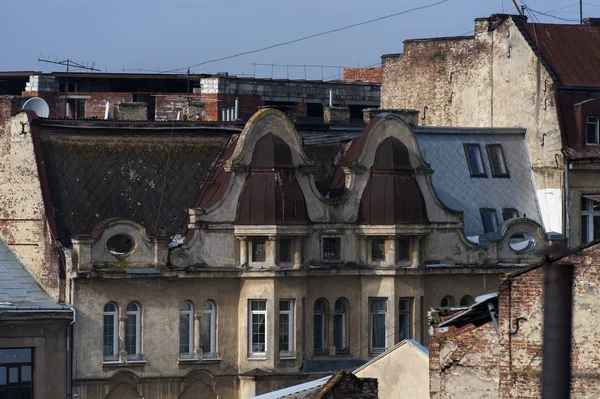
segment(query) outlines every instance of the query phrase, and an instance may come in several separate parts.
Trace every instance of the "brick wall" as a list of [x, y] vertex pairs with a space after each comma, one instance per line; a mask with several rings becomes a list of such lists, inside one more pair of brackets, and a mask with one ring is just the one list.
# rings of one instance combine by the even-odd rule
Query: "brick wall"
[[190, 100], [195, 101], [202, 101], [202, 96], [198, 94], [165, 94], [167, 95], [160, 94], [155, 96], [155, 120], [159, 121], [172, 120], [177, 120], [177, 113], [180, 112], [180, 119], [183, 120], [187, 105]]
[[360, 81], [366, 83], [381, 83], [382, 73], [381, 67], [373, 67], [371, 68], [344, 68], [343, 73], [343, 80], [347, 82], [353, 82]]
[[109, 114], [111, 119], [114, 115], [114, 104], [121, 102], [133, 102], [133, 93], [94, 92], [80, 93], [80, 94], [92, 97], [85, 100], [85, 118], [93, 118], [104, 119], [105, 115], [106, 102], [110, 102], [109, 109]]

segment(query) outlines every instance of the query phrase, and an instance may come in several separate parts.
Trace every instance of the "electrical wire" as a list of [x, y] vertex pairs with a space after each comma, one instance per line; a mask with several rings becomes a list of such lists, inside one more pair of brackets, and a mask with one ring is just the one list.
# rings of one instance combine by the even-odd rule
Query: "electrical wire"
[[356, 23], [314, 34], [283, 42], [256, 49], [242, 52], [227, 56], [205, 61], [185, 67], [162, 71], [162, 73], [173, 73], [193, 68], [207, 64], [230, 59], [275, 48], [280, 47], [318, 37], [341, 31], [360, 26], [380, 21], [423, 9], [430, 8], [449, 1], [450, 0], [441, 0], [434, 3], [409, 9], [362, 22]]
[[[532, 13], [543, 15], [545, 16], [559, 20], [570, 22], [579, 22], [579, 20], [563, 18], [562, 17], [558, 17], [554, 15], [547, 13], [542, 12], [534, 10], [529, 7], [527, 7], [527, 10], [529, 10], [531, 14]], [[539, 20], [538, 18], [538, 22], [539, 24]]]

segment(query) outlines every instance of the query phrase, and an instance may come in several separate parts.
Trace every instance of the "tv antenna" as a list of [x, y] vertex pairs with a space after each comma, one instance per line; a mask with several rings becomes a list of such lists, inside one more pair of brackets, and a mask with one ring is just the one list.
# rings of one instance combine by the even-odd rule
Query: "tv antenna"
[[60, 65], [66, 67], [65, 86], [65, 92], [68, 93], [68, 75], [71, 68], [82, 70], [95, 71], [102, 71], [95, 68], [95, 62], [92, 63], [90, 67], [89, 63], [85, 65], [74, 61], [68, 58], [63, 60], [55, 59], [54, 61], [47, 59], [38, 58], [38, 64], [40, 62], [48, 64]]

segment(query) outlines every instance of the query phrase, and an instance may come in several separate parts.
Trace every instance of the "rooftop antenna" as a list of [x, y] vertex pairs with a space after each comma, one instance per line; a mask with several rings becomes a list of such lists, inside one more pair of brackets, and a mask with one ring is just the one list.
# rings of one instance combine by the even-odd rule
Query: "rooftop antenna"
[[[520, 16], [523, 16], [523, 12], [522, 11], [517, 4], [515, 0], [512, 0], [513, 5], [514, 5], [518, 12]], [[524, 5], [521, 6], [524, 7]]]
[[47, 59], [38, 58], [38, 64], [40, 62], [48, 64], [60, 65], [66, 67], [65, 86], [65, 93], [68, 93], [68, 75], [71, 68], [83, 70], [94, 71], [102, 71], [95, 68], [95, 62], [92, 63], [91, 66], [89, 64], [85, 65], [74, 61], [68, 58], [60, 61], [57, 59], [54, 61]]

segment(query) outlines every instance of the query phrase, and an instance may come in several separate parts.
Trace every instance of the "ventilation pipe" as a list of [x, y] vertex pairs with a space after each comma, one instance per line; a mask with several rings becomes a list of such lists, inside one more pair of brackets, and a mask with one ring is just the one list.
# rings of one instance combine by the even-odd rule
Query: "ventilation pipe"
[[109, 119], [109, 112], [110, 104], [107, 100], [105, 108], [105, 114], [104, 119], [107, 120]]
[[180, 120], [181, 112], [182, 111], [178, 111], [177, 113], [177, 117], [176, 120], [179, 121]]
[[222, 121], [226, 121], [226, 109], [222, 109]]
[[329, 91], [329, 105], [330, 107], [333, 106], [333, 91], [331, 88]]
[[234, 115], [234, 120], [236, 120], [236, 122], [239, 118], [239, 100], [236, 96], [235, 100]]

